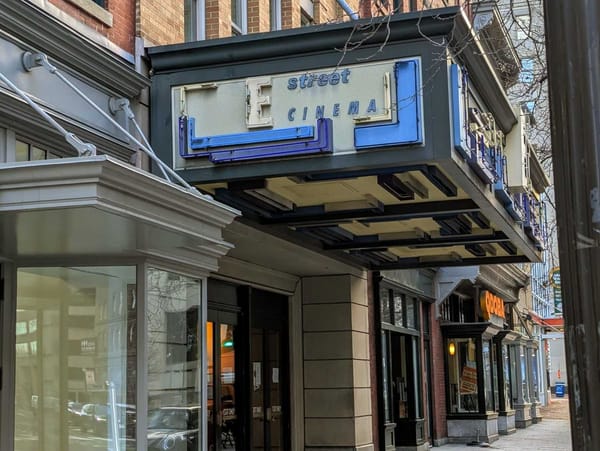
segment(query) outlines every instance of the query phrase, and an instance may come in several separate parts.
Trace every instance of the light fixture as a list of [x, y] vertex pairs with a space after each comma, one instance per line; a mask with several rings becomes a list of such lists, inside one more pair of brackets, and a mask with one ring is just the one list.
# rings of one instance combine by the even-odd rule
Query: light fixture
[[448, 349], [449, 354], [450, 356], [454, 356], [456, 351], [455, 343], [451, 341], [449, 344]]

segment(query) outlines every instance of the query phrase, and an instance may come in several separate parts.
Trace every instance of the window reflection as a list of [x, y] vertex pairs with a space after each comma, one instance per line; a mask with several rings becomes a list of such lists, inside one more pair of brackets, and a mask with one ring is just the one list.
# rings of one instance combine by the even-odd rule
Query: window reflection
[[200, 282], [191, 278], [149, 267], [147, 277], [147, 304], [146, 309], [148, 360], [148, 450], [183, 450], [190, 451], [203, 449], [199, 428], [199, 415], [201, 403], [201, 391], [202, 381], [199, 339], [201, 292]]
[[54, 449], [64, 451], [113, 450], [118, 442], [120, 450], [135, 450], [135, 382], [136, 378], [135, 347], [136, 267], [56, 267], [52, 268], [19, 268], [17, 278], [17, 314], [15, 392], [15, 451]]
[[454, 413], [457, 412], [478, 412], [478, 388], [476, 354], [476, 346], [474, 338], [459, 338], [457, 339], [448, 339], [446, 345], [446, 349], [451, 349], [451, 344], [455, 344], [453, 354], [448, 355], [448, 371], [450, 395], [450, 411]]

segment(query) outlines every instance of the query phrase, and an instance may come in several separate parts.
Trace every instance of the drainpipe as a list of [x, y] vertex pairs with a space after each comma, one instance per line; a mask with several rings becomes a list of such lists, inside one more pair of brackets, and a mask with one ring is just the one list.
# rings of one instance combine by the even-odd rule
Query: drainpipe
[[357, 20], [360, 18], [359, 17], [358, 13], [354, 12], [352, 9], [345, 0], [337, 0], [337, 2], [340, 6], [352, 20]]

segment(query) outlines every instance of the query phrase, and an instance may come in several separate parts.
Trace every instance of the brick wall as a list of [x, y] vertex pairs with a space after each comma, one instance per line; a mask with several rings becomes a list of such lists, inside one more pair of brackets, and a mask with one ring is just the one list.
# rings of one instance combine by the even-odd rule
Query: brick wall
[[119, 47], [132, 54], [134, 53], [136, 14], [134, 0], [107, 0], [107, 9], [113, 16], [113, 22], [112, 27], [110, 27], [69, 1], [65, 0], [48, 0], [49, 2], [69, 15], [75, 18], [92, 29], [102, 34]]
[[269, 0], [248, 0], [248, 33], [265, 32], [270, 31], [271, 27], [270, 12], [270, 7]]
[[184, 16], [183, 1], [145, 0], [139, 0], [139, 8], [137, 24], [138, 28], [138, 34], [142, 37], [149, 43], [155, 45], [163, 45], [183, 42], [184, 38]]
[[435, 314], [436, 306], [432, 305], [430, 312], [431, 328], [432, 391], [433, 400], [434, 442], [447, 437], [446, 409], [445, 374], [444, 356], [445, 350], [440, 323]]

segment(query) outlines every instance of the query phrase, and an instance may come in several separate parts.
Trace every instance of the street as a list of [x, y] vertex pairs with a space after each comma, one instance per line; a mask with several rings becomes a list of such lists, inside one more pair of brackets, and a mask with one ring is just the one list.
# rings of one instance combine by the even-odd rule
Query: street
[[568, 398], [554, 398], [553, 396], [551, 403], [548, 407], [542, 409], [543, 421], [533, 425], [525, 429], [517, 429], [516, 433], [506, 436], [500, 436], [500, 439], [490, 444], [485, 444], [481, 446], [470, 446], [463, 444], [453, 444], [440, 447], [441, 451], [456, 451], [460, 450], [485, 448], [501, 451], [511, 451], [520, 450], [527, 451], [531, 450], [540, 451], [572, 451], [571, 441], [569, 415]]

